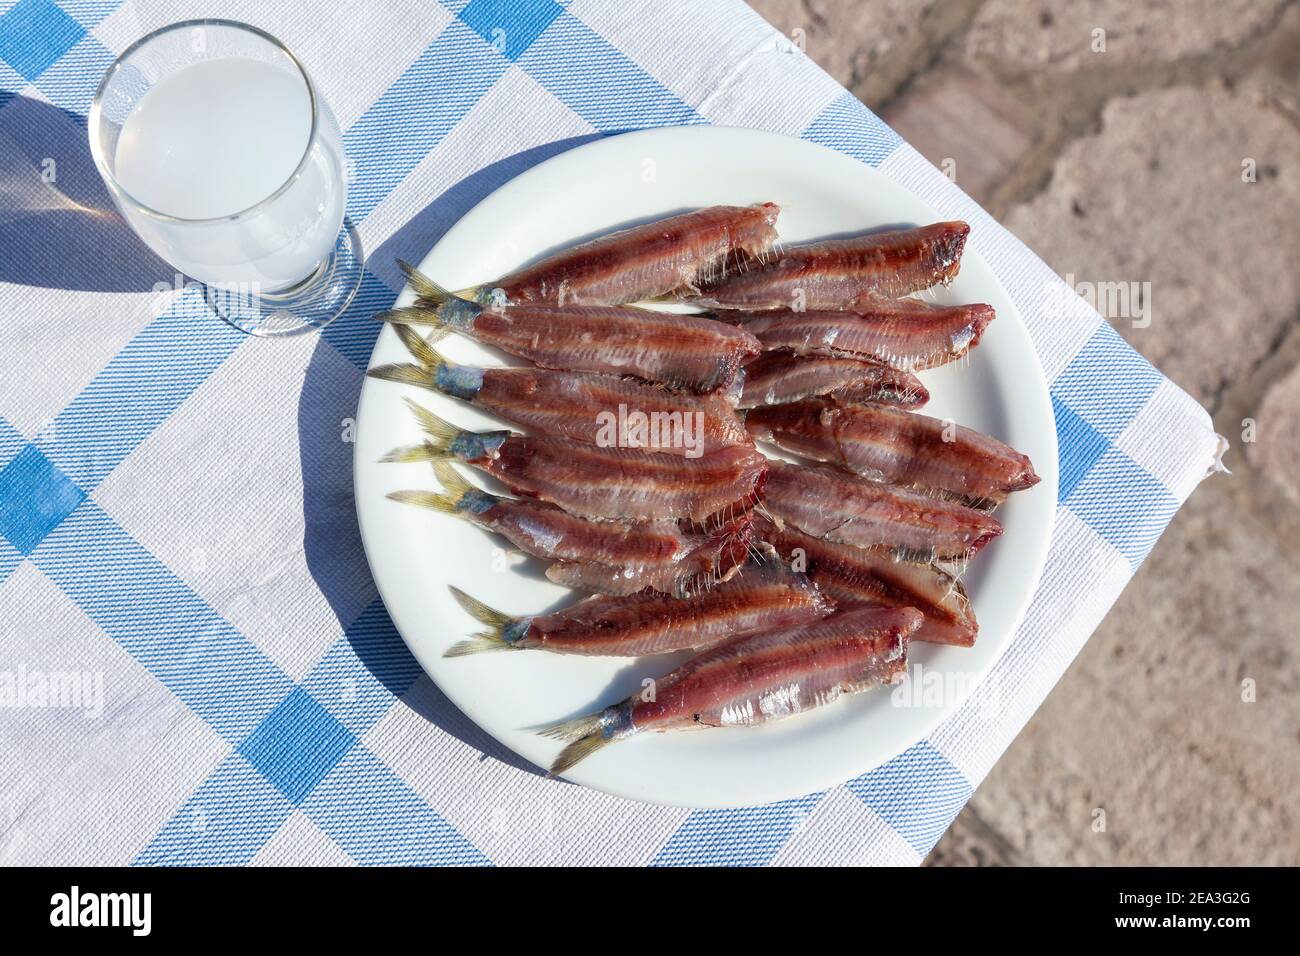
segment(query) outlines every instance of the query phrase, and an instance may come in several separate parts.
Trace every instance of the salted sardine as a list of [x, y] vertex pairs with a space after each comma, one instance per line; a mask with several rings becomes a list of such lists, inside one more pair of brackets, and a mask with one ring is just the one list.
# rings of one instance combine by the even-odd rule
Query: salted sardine
[[402, 263], [419, 298], [416, 305], [379, 313], [376, 317], [389, 322], [432, 326], [440, 332], [455, 331], [545, 368], [633, 376], [676, 389], [700, 393], [724, 391], [731, 386], [739, 368], [762, 351], [755, 336], [731, 324], [701, 316], [670, 313], [626, 306], [518, 305], [490, 308], [453, 296], [413, 268]]
[[550, 769], [558, 775], [608, 744], [643, 733], [717, 727], [756, 726], [815, 709], [845, 696], [897, 681], [905, 671], [908, 637], [922, 622], [921, 612], [911, 608], [859, 608], [836, 613], [805, 625], [736, 638], [710, 648], [654, 683], [654, 694], [639, 693], [593, 714], [544, 728], [543, 733], [569, 742]]
[[901, 230], [787, 246], [774, 258], [700, 284], [698, 290], [690, 287], [679, 290], [678, 297], [706, 307], [736, 309], [841, 309], [870, 297], [896, 298], [950, 281], [957, 273], [970, 226], [964, 222], [954, 221]]
[[873, 360], [904, 370], [920, 370], [937, 367], [961, 358], [977, 345], [996, 312], [989, 305], [934, 306], [916, 299], [872, 300], [845, 310], [823, 311], [774, 310], [737, 313], [731, 319], [756, 336], [766, 350], [785, 349], [800, 355], [826, 355]]
[[623, 448], [599, 446], [551, 436], [521, 436], [508, 431], [473, 432], [461, 430], [407, 400], [429, 439], [419, 445], [396, 449], [384, 458], [388, 461], [433, 461], [455, 458], [479, 468], [501, 481], [515, 493], [539, 498], [578, 516], [625, 521], [662, 520], [701, 522], [725, 519], [734, 503], [754, 499], [767, 469], [767, 459], [751, 445], [733, 445], [696, 459]]
[[812, 399], [797, 403], [753, 409], [747, 415], [745, 424], [754, 438], [771, 442], [790, 452], [835, 465], [867, 479], [937, 492], [976, 507], [988, 508], [1002, 503], [1011, 492], [1031, 487], [1040, 481], [1028, 457], [994, 438], [949, 421], [883, 405], [843, 405], [833, 400]]
[[536, 649], [571, 655], [634, 657], [703, 649], [729, 639], [779, 628], [793, 627], [826, 616], [835, 608], [806, 576], [792, 571], [771, 551], [743, 567], [740, 573], [715, 588], [681, 600], [652, 590], [621, 597], [593, 597], [556, 612], [533, 616], [512, 616], [493, 609], [458, 590], [454, 591], [462, 604], [487, 630], [452, 646], [445, 656], [454, 657], [494, 650]]
[[790, 523], [811, 536], [858, 547], [882, 549], [900, 560], [929, 564], [937, 560], [958, 560], [968, 558], [1002, 533], [1002, 526], [991, 514], [951, 501], [894, 486], [862, 479], [825, 466], [803, 466], [772, 460], [763, 487], [763, 507], [776, 519]]
[[[419, 364], [398, 363], [374, 367], [367, 374], [373, 377], [423, 387], [470, 403], [507, 420], [542, 433], [607, 447], [640, 449], [693, 459], [720, 449], [751, 442], [732, 405], [721, 394], [701, 395], [672, 393], [660, 387], [613, 376], [535, 368], [497, 367], [483, 368], [454, 364], [424, 344]], [[420, 337], [406, 328], [408, 345], [420, 347], [408, 339]]]
[[752, 518], [747, 513], [728, 524], [694, 534], [681, 530], [675, 522], [660, 520], [626, 522], [584, 519], [538, 499], [498, 497], [469, 484], [447, 460], [433, 462], [443, 491], [403, 490], [390, 493], [388, 498], [463, 518], [473, 524], [501, 535], [526, 554], [552, 562], [545, 573], [550, 580], [566, 587], [612, 595], [631, 594], [648, 588], [679, 597], [699, 593], [733, 576], [746, 559], [752, 538]]
[[713, 206], [635, 226], [578, 244], [467, 292], [467, 296], [482, 304], [554, 303], [561, 305], [613, 305], [655, 298], [679, 288], [695, 289], [701, 283], [725, 276], [737, 258], [765, 262], [778, 238], [774, 225], [781, 209], [771, 202], [752, 206]]
[[754, 525], [755, 534], [775, 548], [780, 556], [795, 570], [804, 570], [824, 593], [835, 600], [839, 608], [863, 605], [879, 605], [917, 608], [925, 618], [910, 638], [914, 641], [961, 646], [973, 646], [978, 632], [978, 624], [967, 594], [960, 581], [936, 565], [900, 562], [882, 550], [858, 548], [813, 537], [788, 524], [782, 527], [760, 515]]
[[928, 391], [916, 376], [909, 372], [876, 362], [820, 355], [799, 356], [789, 352], [773, 351], [764, 354], [744, 367], [744, 388], [738, 404], [741, 409], [782, 404], [820, 396], [832, 397], [844, 403], [877, 402], [912, 408], [920, 407], [928, 401]]

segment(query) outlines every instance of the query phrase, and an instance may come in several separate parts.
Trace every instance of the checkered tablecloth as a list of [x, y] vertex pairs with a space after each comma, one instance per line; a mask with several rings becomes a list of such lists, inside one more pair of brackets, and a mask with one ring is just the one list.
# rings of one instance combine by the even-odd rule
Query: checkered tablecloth
[[[1077, 653], [1182, 502], [1214, 464], [1217, 442], [1206, 413], [1139, 356], [1044, 264], [758, 16], [736, 0], [510, 0], [223, 3], [20, 0], [0, 3], [0, 746], [0, 861], [13, 864], [390, 863], [915, 863], [926, 854]], [[377, 596], [360, 547], [351, 489], [352, 416], [378, 324], [369, 317], [396, 297], [396, 257], [417, 260], [475, 202], [530, 165], [593, 137], [647, 126], [703, 123], [762, 128], [822, 143], [878, 168], [950, 217], [972, 221], [972, 241], [1020, 306], [1050, 382], [1060, 444], [1060, 501], [1048, 562], [1029, 614], [991, 674], [960, 711], [898, 758], [836, 789], [762, 808], [698, 811], [642, 805], [544, 779], [501, 748], [450, 705], [409, 656]], [[162, 24], [206, 14], [246, 20], [274, 33], [301, 57], [339, 118], [353, 166], [348, 208], [370, 254], [371, 271], [351, 312], [320, 335], [273, 342], [246, 338], [207, 314], [200, 294], [147, 252], [115, 217], [86, 150], [85, 115], [101, 74], [128, 43]]]

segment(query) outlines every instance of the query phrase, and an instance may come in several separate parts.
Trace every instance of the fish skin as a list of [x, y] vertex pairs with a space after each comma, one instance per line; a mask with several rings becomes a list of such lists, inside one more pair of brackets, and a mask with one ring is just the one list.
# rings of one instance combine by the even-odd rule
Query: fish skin
[[732, 324], [699, 315], [686, 315], [625, 306], [560, 306], [548, 304], [527, 304], [487, 308], [454, 296], [409, 265], [401, 263], [417, 295], [417, 305], [380, 312], [376, 318], [395, 323], [433, 326], [439, 333], [454, 331], [548, 369], [632, 376], [680, 390], [702, 393], [728, 390], [741, 367], [762, 351], [756, 337]]
[[448, 423], [414, 401], [406, 401], [428, 437], [424, 444], [393, 450], [383, 460], [399, 462], [434, 461], [456, 458], [487, 472], [505, 484], [513, 493], [541, 499], [580, 517], [629, 521], [666, 520], [700, 523], [739, 502], [755, 496], [766, 473], [769, 460], [751, 444], [730, 446], [696, 459], [633, 449], [600, 446], [547, 435], [523, 436], [508, 431], [470, 432]]
[[895, 607], [916, 607], [925, 618], [910, 639], [914, 641], [967, 647], [974, 645], [978, 632], [978, 623], [965, 590], [960, 581], [937, 566], [899, 562], [881, 550], [864, 549], [811, 537], [789, 524], [782, 526], [761, 515], [755, 521], [755, 535], [774, 547], [781, 557], [795, 567], [801, 567], [826, 595], [834, 599], [840, 608], [877, 604]]
[[512, 436], [492, 455], [462, 459], [485, 470], [519, 494], [533, 495], [581, 516], [627, 520], [666, 518], [704, 522], [732, 503], [752, 495], [767, 468], [767, 458], [750, 446], [730, 446], [699, 458], [685, 458], [632, 449], [608, 448], [547, 436]]
[[[557, 561], [546, 570], [547, 578], [556, 584], [573, 589], [615, 595], [628, 595], [648, 588], [679, 598], [691, 597], [733, 578], [743, 564], [753, 544], [752, 514], [746, 513], [729, 522], [706, 523], [697, 534], [678, 528], [687, 541], [700, 541], [674, 563], [637, 565], [624, 560], [620, 563], [603, 563], [596, 561]], [[677, 528], [673, 522], [653, 522], [656, 526]]]
[[742, 365], [760, 353], [762, 347], [754, 336], [741, 328], [704, 317], [651, 311], [626, 306], [606, 307], [578, 307], [516, 306], [497, 311], [485, 311], [477, 317], [472, 327], [475, 338], [546, 368], [633, 376], [673, 388], [707, 394], [728, 388]]
[[[677, 395], [649, 385], [607, 376], [533, 369], [485, 369], [482, 386], [473, 403], [515, 423], [547, 433], [595, 444], [603, 443], [601, 413], [616, 417], [619, 409], [642, 413], [663, 422], [693, 421], [700, 424], [700, 450], [706, 455], [726, 448], [750, 443], [745, 429], [726, 400], [718, 395]], [[692, 448], [683, 431], [668, 427], [657, 439], [651, 434], [646, 449], [677, 456], [689, 456]]]
[[[678, 457], [692, 458], [736, 446], [753, 444], [727, 398], [721, 394], [698, 395], [673, 393], [657, 386], [611, 376], [536, 368], [508, 367], [480, 368], [455, 364], [438, 355], [434, 364], [390, 364], [369, 369], [368, 376], [424, 387], [472, 404], [513, 423], [545, 434], [598, 445], [620, 445]], [[636, 413], [643, 415], [652, 428], [619, 434], [619, 422], [631, 422]]]
[[685, 598], [675, 598], [652, 590], [619, 597], [595, 596], [553, 613], [520, 617], [477, 615], [490, 631], [452, 647], [449, 657], [501, 648], [534, 649], [570, 655], [636, 657], [703, 649], [733, 638], [770, 630], [797, 626], [828, 615], [835, 607], [805, 575], [793, 572], [773, 554], [748, 564], [730, 580], [710, 590]]
[[455, 516], [501, 536], [524, 552], [551, 563], [546, 573], [551, 581], [569, 587], [609, 594], [628, 594], [650, 588], [678, 597], [701, 592], [733, 576], [747, 559], [752, 535], [752, 516], [746, 514], [725, 527], [693, 534], [680, 530], [674, 521], [602, 522], [573, 515], [554, 505], [530, 498], [505, 498], [478, 489], [462, 478], [448, 460], [433, 463], [444, 491], [398, 491], [387, 497]]
[[777, 240], [775, 223], [781, 209], [771, 202], [751, 206], [717, 206], [707, 207], [615, 232], [569, 248], [513, 272], [475, 290], [475, 299], [481, 303], [554, 303], [558, 305], [614, 305], [658, 298], [680, 287], [694, 288], [701, 280], [725, 273], [731, 260], [741, 255], [764, 261]]
[[746, 557], [752, 538], [744, 517], [729, 527], [702, 536], [706, 541], [675, 564], [641, 567], [590, 562], [557, 561], [546, 570], [546, 577], [555, 584], [575, 590], [618, 596], [633, 594], [648, 588], [680, 599], [701, 593], [734, 576]]
[[885, 405], [847, 405], [828, 399], [811, 399], [800, 402], [751, 410], [745, 419], [750, 435], [799, 455], [832, 464], [867, 479], [946, 494], [973, 507], [990, 507], [1002, 503], [1010, 493], [1028, 488], [1040, 482], [1028, 457], [994, 438], [948, 421]]
[[901, 560], [917, 563], [967, 559], [1003, 532], [1001, 524], [990, 514], [961, 504], [882, 483], [869, 481], [826, 466], [802, 466], [772, 459], [766, 473], [762, 505], [770, 515], [814, 537], [863, 548], [878, 548]]
[[738, 313], [731, 319], [756, 336], [765, 350], [786, 349], [800, 355], [828, 355], [877, 361], [901, 370], [921, 370], [941, 366], [962, 358], [978, 345], [984, 332], [996, 315], [991, 305], [935, 306], [916, 299], [881, 300], [872, 299], [841, 310], [774, 310]]
[[896, 682], [906, 669], [908, 637], [921, 624], [922, 614], [914, 608], [855, 608], [791, 629], [786, 627], [733, 639], [711, 647], [654, 683], [652, 699], [641, 693], [594, 714], [543, 729], [547, 735], [571, 741], [552, 766], [552, 774], [563, 773], [580, 760], [612, 742], [644, 733], [726, 726], [757, 726], [820, 707], [842, 697]]
[[680, 289], [677, 297], [704, 307], [730, 309], [841, 309], [870, 297], [897, 298], [949, 281], [957, 275], [970, 226], [965, 222], [954, 221], [842, 239], [832, 239], [784, 247], [776, 257], [691, 288]]
[[744, 366], [744, 388], [737, 407], [746, 409], [770, 405], [779, 405], [819, 396], [833, 397], [844, 403], [877, 402], [918, 409], [929, 400], [929, 392], [918, 378], [908, 371], [896, 369], [882, 363], [849, 358], [820, 355], [800, 356], [786, 351], [770, 351]]

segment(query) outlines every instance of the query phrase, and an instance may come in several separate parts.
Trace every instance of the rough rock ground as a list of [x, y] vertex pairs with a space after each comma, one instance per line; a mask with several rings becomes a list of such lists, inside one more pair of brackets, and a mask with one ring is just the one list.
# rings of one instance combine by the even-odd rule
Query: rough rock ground
[[[1300, 825], [1293, 795], [1300, 790], [1300, 643], [1300, 423], [1300, 4], [1293, 0], [1171, 0], [1140, 4], [1116, 0], [960, 0], [862, 3], [851, 0], [750, 0], [758, 10], [935, 162], [956, 160], [956, 181], [1057, 269], [1084, 282], [1149, 282], [1150, 324], [1126, 314], [1107, 316], [1130, 343], [1212, 410], [1217, 430], [1234, 444], [1225, 461], [1234, 474], [1211, 477], [1196, 490], [1100, 628], [931, 854], [928, 864], [1300, 864]], [[1092, 827], [1097, 808], [1107, 811], [1104, 833]]]

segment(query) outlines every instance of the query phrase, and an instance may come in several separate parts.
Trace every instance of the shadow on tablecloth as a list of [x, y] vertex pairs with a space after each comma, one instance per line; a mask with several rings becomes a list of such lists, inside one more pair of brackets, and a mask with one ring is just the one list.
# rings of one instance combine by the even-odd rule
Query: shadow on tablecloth
[[364, 557], [354, 504], [352, 446], [347, 431], [347, 419], [354, 418], [363, 378], [357, 371], [365, 367], [380, 327], [372, 314], [391, 305], [402, 283], [397, 258], [418, 262], [452, 225], [484, 197], [531, 166], [592, 139], [596, 135], [559, 141], [515, 154], [486, 167], [445, 191], [367, 257], [368, 280], [352, 307], [320, 336], [305, 373], [298, 406], [298, 432], [304, 507], [304, 549], [310, 573], [338, 619], [354, 652], [374, 678], [421, 716], [489, 758], [538, 776], [545, 772], [518, 756], [475, 725], [430, 681], [420, 681], [421, 670], [405, 646], [378, 598]]
[[0, 90], [0, 282], [56, 289], [115, 293], [151, 291], [159, 282], [173, 287], [176, 270], [152, 253], [119, 215], [90, 155], [85, 117], [31, 98]]

